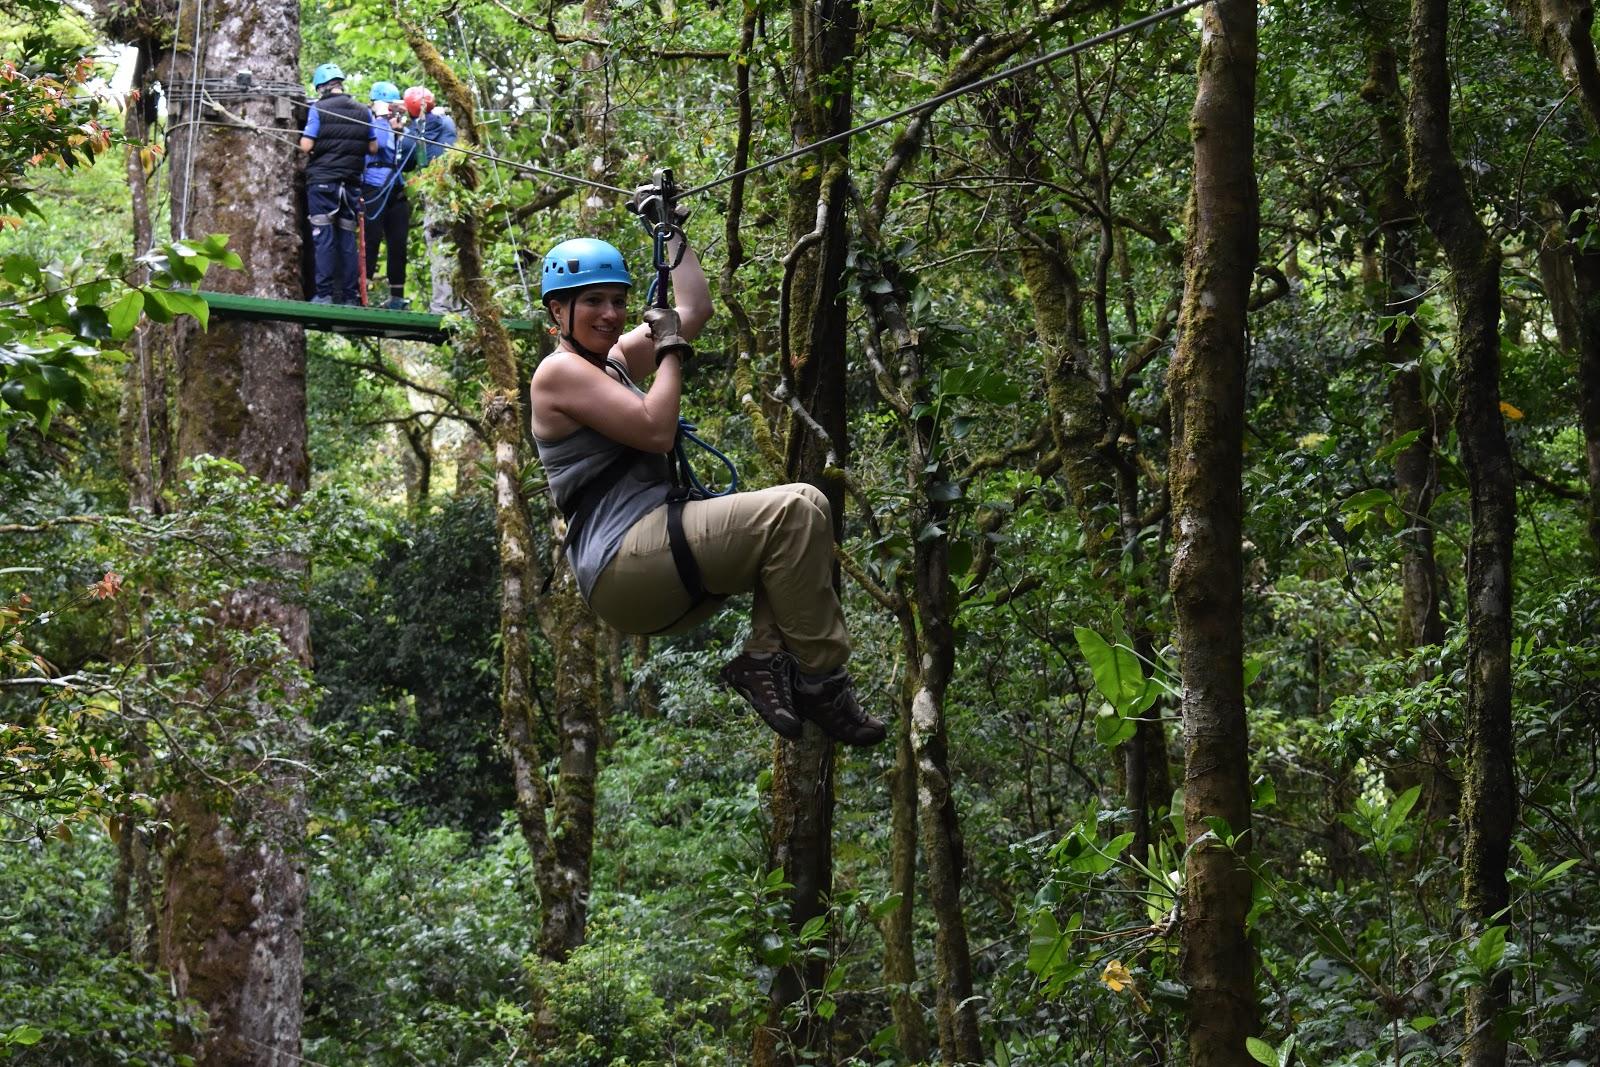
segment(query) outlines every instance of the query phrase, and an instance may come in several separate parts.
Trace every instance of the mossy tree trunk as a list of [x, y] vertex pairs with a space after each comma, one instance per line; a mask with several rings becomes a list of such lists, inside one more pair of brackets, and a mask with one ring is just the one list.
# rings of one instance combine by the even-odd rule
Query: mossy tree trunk
[[[165, 900], [161, 917], [160, 956], [180, 995], [192, 997], [207, 1014], [207, 1027], [193, 1055], [200, 1065], [291, 1063], [300, 1054], [303, 916], [307, 882], [300, 850], [305, 821], [303, 690], [292, 680], [271, 703], [251, 687], [284, 680], [252, 678], [222, 696], [247, 707], [260, 743], [284, 759], [261, 763], [253, 784], [224, 800], [198, 789], [171, 798], [172, 844], [165, 858]], [[214, 322], [208, 332], [187, 321], [175, 332], [179, 455], [184, 459], [207, 454], [233, 459], [254, 476], [301, 493], [308, 484], [304, 333], [298, 325]], [[169, 138], [173, 204], [187, 204], [188, 233], [227, 233], [244, 269], [214, 272], [207, 283], [221, 289], [280, 299], [299, 298], [300, 264], [293, 137], [260, 137], [250, 130], [198, 125]], [[205, 6], [199, 76], [222, 78], [248, 68], [263, 82], [299, 82], [299, 5], [288, 0], [264, 4], [217, 0]], [[272, 629], [281, 639], [292, 671], [310, 661], [308, 614], [272, 586], [253, 586], [237, 590], [219, 609], [222, 624], [235, 630]], [[277, 119], [272, 99], [239, 100], [236, 111], [249, 122], [287, 131], [293, 122]], [[192, 24], [181, 31], [177, 67], [185, 75], [197, 36]], [[220, 663], [208, 678], [220, 688], [230, 671]], [[185, 110], [174, 121], [201, 119]]]
[[[994, 89], [995, 100], [989, 107], [990, 139], [1023, 185], [1009, 206], [1011, 224], [1023, 238], [1016, 258], [1028, 295], [1042, 355], [1041, 368], [1052, 443], [1082, 530], [1086, 556], [1109, 598], [1121, 597], [1123, 627], [1141, 655], [1153, 656], [1149, 591], [1140, 580], [1119, 582], [1121, 574], [1138, 574], [1143, 551], [1140, 535], [1144, 527], [1136, 440], [1125, 414], [1134, 376], [1130, 373], [1113, 374], [1109, 316], [1111, 263], [1125, 242], [1118, 239], [1105, 157], [1108, 133], [1096, 124], [1089, 131], [1102, 156], [1089, 203], [1101, 236], [1091, 286], [1098, 361], [1093, 357], [1085, 324], [1085, 290], [1075, 262], [1076, 252], [1058, 228], [1036, 226], [1029, 220], [1045, 206], [1049, 186], [1058, 180], [1039, 132], [1041, 89], [1031, 81]], [[1142, 718], [1132, 739], [1119, 748], [1119, 769], [1134, 839], [1132, 854], [1145, 858], [1160, 828], [1151, 816], [1172, 794], [1166, 734], [1157, 714]], [[1141, 364], [1164, 345], [1171, 332], [1170, 317], [1163, 317], [1144, 341], [1124, 355], [1124, 367]], [[1118, 544], [1132, 566], [1118, 567]], [[1129, 309], [1125, 317], [1133, 324], [1137, 314]], [[1082, 100], [1084, 114], [1096, 105]], [[1156, 225], [1150, 235], [1164, 236]]]
[[[460, 294], [473, 321], [490, 380], [483, 399], [483, 424], [488, 428], [493, 450], [494, 499], [500, 568], [501, 732], [512, 768], [518, 823], [533, 860], [541, 911], [541, 929], [534, 945], [542, 957], [559, 962], [584, 941], [591, 873], [599, 727], [599, 679], [595, 622], [581, 601], [570, 573], [563, 574], [552, 595], [537, 605], [556, 659], [556, 713], [560, 747], [557, 786], [553, 794], [544, 776], [535, 715], [529, 626], [533, 617], [536, 568], [528, 509], [521, 485], [524, 416], [520, 401], [523, 378], [482, 254], [482, 220], [471, 206], [456, 213], [451, 226], [461, 284]], [[406, 36], [423, 67], [450, 102], [463, 148], [482, 143], [470, 91], [421, 32], [406, 23]], [[443, 158], [453, 181], [470, 197], [480, 182], [473, 157], [452, 153]]]
[[[796, 419], [787, 445], [786, 474], [792, 480], [811, 482], [829, 496], [837, 538], [842, 530], [844, 503], [842, 485], [828, 474], [829, 463], [844, 463], [848, 448], [845, 385], [846, 318], [840, 283], [848, 241], [844, 207], [848, 192], [848, 145], [842, 145], [794, 164], [788, 180], [789, 280], [784, 308], [786, 364], [779, 369], [794, 400], [808, 412], [827, 440]], [[812, 918], [826, 913], [832, 888], [835, 745], [809, 723], [801, 740], [776, 742], [771, 803], [770, 866], [783, 869], [792, 886], [788, 923], [797, 932]], [[846, 129], [850, 125], [853, 97], [849, 71], [856, 47], [857, 11], [853, 0], [790, 3], [792, 59], [789, 65], [793, 139], [804, 144]], [[832, 1063], [827, 1024], [812, 1011], [827, 971], [825, 958], [797, 958], [774, 977], [767, 1022], [756, 1031], [752, 1055], [758, 1067], [802, 1062], [805, 1057]]]
[[[1169, 472], [1175, 542], [1170, 577], [1183, 697], [1185, 818], [1188, 843], [1180, 935], [1180, 973], [1188, 989], [1187, 1027], [1190, 1063], [1199, 1067], [1231, 1067], [1246, 1062], [1245, 1043], [1257, 1025], [1252, 953], [1245, 927], [1253, 881], [1239, 854], [1251, 848], [1251, 820], [1247, 724], [1243, 696], [1241, 503], [1247, 311], [1258, 252], [1258, 196], [1254, 172], [1253, 133], [1257, 53], [1255, 0], [1220, 0], [1202, 9], [1202, 36], [1196, 100], [1191, 117], [1195, 155], [1194, 182], [1190, 199], [1179, 339], [1168, 380], [1173, 427]], [[1216, 840], [1206, 820], [1221, 818], [1236, 840], [1231, 848]]]
[[[1592, 229], [1600, 226], [1600, 205], [1592, 188], [1567, 187], [1557, 190], [1555, 198], [1568, 219], [1569, 239], [1564, 250], [1570, 258], [1577, 305], [1576, 335], [1578, 408], [1585, 441], [1587, 528], [1594, 560], [1600, 564], [1600, 252], [1593, 249]], [[1589, 120], [1592, 136], [1600, 136], [1600, 67], [1592, 37], [1594, 10], [1589, 0], [1512, 0], [1509, 7], [1563, 78], [1578, 92]]]
[[[1381, 266], [1371, 286], [1374, 314], [1399, 320], [1382, 331], [1385, 360], [1394, 370], [1389, 383], [1391, 441], [1414, 435], [1413, 441], [1395, 456], [1395, 499], [1403, 516], [1399, 645], [1406, 650], [1443, 643], [1445, 636], [1431, 510], [1438, 491], [1436, 413], [1426, 394], [1423, 333], [1414, 317], [1423, 303], [1422, 288], [1417, 274], [1419, 215], [1406, 189], [1405, 99], [1399, 82], [1397, 50], [1388, 36], [1376, 31], [1367, 41], [1367, 76], [1361, 94], [1372, 109], [1383, 163], [1369, 203], [1377, 222]], [[1424, 786], [1424, 809], [1430, 822], [1446, 820], [1459, 804], [1459, 785], [1448, 768], [1449, 753], [1439, 724], [1430, 719], [1423, 724], [1416, 767], [1403, 776]], [[1333, 831], [1343, 841], [1345, 829], [1337, 825]]]
[[[1496, 922], [1508, 899], [1506, 869], [1517, 812], [1511, 719], [1511, 571], [1515, 518], [1514, 476], [1500, 406], [1500, 252], [1475, 211], [1451, 146], [1450, 85], [1447, 54], [1449, 8], [1447, 0], [1413, 0], [1411, 19], [1411, 91], [1407, 137], [1410, 162], [1410, 193], [1446, 256], [1456, 320], [1455, 357], [1459, 387], [1456, 422], [1471, 499], [1471, 528], [1467, 572], [1467, 692], [1463, 714], [1466, 771], [1460, 814], [1463, 835], [1463, 904], [1469, 924], [1480, 931]], [[1509, 972], [1503, 972], [1490, 981], [1467, 989], [1463, 1063], [1478, 1067], [1505, 1064], [1508, 1046], [1496, 1023], [1509, 1004]]]
[[[1577, 312], [1578, 407], [1585, 441], [1586, 463], [1587, 526], [1593, 558], [1600, 564], [1600, 250], [1595, 250], [1587, 234], [1590, 226], [1600, 226], [1600, 208], [1591, 197], [1581, 203], [1586, 212], [1577, 216], [1568, 241], [1575, 285]], [[1568, 197], [1568, 203], [1579, 203], [1578, 197]]]

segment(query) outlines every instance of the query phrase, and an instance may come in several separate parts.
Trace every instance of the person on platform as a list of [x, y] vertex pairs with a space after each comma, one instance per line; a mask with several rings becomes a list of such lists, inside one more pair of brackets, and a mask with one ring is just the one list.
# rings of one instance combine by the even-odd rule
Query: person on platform
[[[453, 283], [455, 268], [453, 261], [450, 227], [451, 223], [446, 206], [435, 199], [427, 198], [422, 203], [424, 243], [429, 259], [431, 285], [429, 311], [438, 314], [458, 312], [463, 309]], [[403, 92], [403, 105], [410, 119], [405, 136], [415, 142], [424, 166], [432, 164], [453, 148], [457, 140], [456, 126], [451, 118], [436, 108], [434, 94], [424, 86], [414, 85]]]
[[[403, 310], [409, 305], [404, 296], [407, 269], [409, 232], [412, 214], [403, 173], [418, 163], [418, 141], [404, 136], [400, 90], [392, 82], [379, 81], [372, 86], [370, 94], [373, 128], [378, 147], [378, 154], [368, 156], [363, 176], [363, 197], [365, 212], [365, 260], [369, 283], [376, 279], [380, 244], [387, 246], [386, 277], [389, 298], [378, 306], [390, 310]], [[373, 304], [380, 304], [374, 293], [369, 298]]]
[[307, 158], [305, 173], [307, 206], [315, 259], [315, 289], [312, 303], [359, 305], [359, 270], [356, 243], [362, 176], [367, 157], [378, 152], [370, 110], [343, 90], [344, 74], [336, 63], [323, 63], [314, 70], [313, 85], [319, 98], [312, 104], [298, 145]]

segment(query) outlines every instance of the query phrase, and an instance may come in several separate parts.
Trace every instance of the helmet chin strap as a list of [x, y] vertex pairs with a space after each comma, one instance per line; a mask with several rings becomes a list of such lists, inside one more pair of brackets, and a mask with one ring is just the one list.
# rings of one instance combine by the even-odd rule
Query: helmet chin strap
[[592, 362], [603, 363], [608, 353], [592, 351], [577, 340], [573, 331], [573, 323], [575, 318], [576, 302], [582, 290], [575, 290], [568, 299], [567, 304], [568, 317], [566, 325], [560, 336], [562, 340], [572, 347], [574, 351]]

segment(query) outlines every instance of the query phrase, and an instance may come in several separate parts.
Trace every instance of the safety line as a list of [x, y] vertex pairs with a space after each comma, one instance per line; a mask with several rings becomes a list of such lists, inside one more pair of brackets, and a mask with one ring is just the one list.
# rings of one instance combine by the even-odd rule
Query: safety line
[[[532, 319], [535, 305], [532, 299], [530, 286], [522, 255], [514, 252], [513, 258], [524, 295], [525, 313]], [[462, 19], [458, 11], [454, 19], [463, 55], [470, 57], [472, 51], [468, 46]], [[524, 245], [521, 229], [514, 211], [507, 210], [507, 215], [513, 239], [518, 246]], [[502, 199], [507, 199], [505, 182], [500, 167], [491, 168]], [[478, 114], [476, 105], [484, 96], [480, 81], [478, 85], [469, 84], [468, 88], [473, 97], [474, 115]], [[491, 126], [486, 120], [482, 127], [485, 148], [492, 150], [493, 146], [490, 136]], [[470, 71], [472, 61], [468, 58]]]
[[[686, 190], [678, 194], [680, 200], [718, 187], [740, 178], [775, 166], [914, 114], [936, 108], [946, 102], [1109, 42], [1192, 10], [1213, 0], [1184, 0], [1174, 5], [885, 115]], [[632, 190], [454, 144], [447, 144], [417, 135], [418, 142], [511, 168], [625, 196], [633, 196]], [[288, 94], [265, 92], [261, 96], [303, 101], [309, 107], [316, 102]], [[342, 115], [324, 113], [323, 117], [348, 122], [362, 122]], [[194, 0], [203, 17], [204, 0]]]
[[[200, 74], [204, 41], [205, 0], [196, 0], [195, 36], [191, 44], [192, 56], [189, 99], [188, 104], [191, 112], [200, 110], [200, 94], [196, 84]], [[190, 127], [185, 164], [184, 185], [179, 214], [179, 239], [187, 238], [187, 226], [192, 198], [192, 179], [198, 126]], [[181, 22], [178, 29], [181, 36]]]
[[[540, 174], [565, 181], [631, 197], [634, 191], [593, 180], [552, 170], [530, 163], [510, 159], [487, 152], [466, 148], [456, 144], [449, 144], [417, 135], [415, 139], [420, 143], [436, 146], [446, 151], [456, 152], [517, 170]], [[309, 107], [315, 104], [317, 100], [286, 94], [265, 93], [266, 97], [299, 100]], [[324, 112], [323, 119], [333, 118], [339, 121], [370, 125], [352, 117]]]
[[842, 132], [792, 150], [775, 157], [681, 192], [679, 199], [705, 192], [744, 176], [764, 170], [919, 112], [932, 109], [948, 101], [1097, 46], [1199, 7], [1212, 0], [1185, 0], [1183, 2], [975, 81]]

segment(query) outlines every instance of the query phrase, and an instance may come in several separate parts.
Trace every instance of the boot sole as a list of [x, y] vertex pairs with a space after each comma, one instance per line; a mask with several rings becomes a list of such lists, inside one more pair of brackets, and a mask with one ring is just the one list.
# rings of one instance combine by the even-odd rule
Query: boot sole
[[803, 735], [804, 730], [803, 723], [796, 714], [792, 725], [775, 719], [772, 714], [762, 708], [754, 699], [750, 690], [724, 675], [720, 678], [724, 684], [734, 691], [751, 707], [773, 732], [788, 740], [799, 740]]

